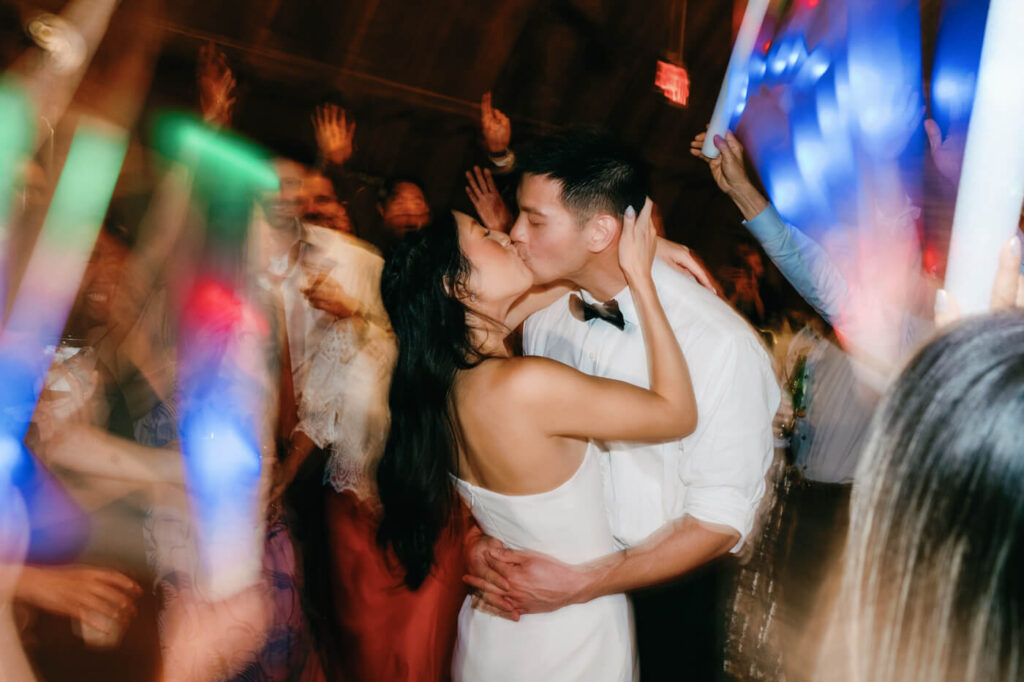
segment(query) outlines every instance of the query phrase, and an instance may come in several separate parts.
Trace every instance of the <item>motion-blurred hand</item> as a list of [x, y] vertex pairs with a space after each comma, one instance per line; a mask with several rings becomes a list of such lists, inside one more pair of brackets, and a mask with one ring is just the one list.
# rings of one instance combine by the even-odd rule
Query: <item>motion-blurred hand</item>
[[236, 100], [235, 93], [236, 82], [223, 54], [211, 41], [200, 49], [197, 71], [201, 110], [204, 120], [213, 125], [220, 127], [226, 127], [230, 125]]
[[[990, 311], [997, 311], [1024, 307], [1024, 274], [1021, 274], [1021, 262], [1022, 248], [1019, 230], [1004, 246], [1001, 251], [990, 303]], [[940, 290], [936, 298], [935, 313], [936, 327], [946, 326], [958, 320], [962, 315], [958, 302], [948, 291]]]
[[966, 141], [966, 136], [961, 132], [952, 132], [943, 140], [941, 130], [937, 122], [931, 118], [924, 121], [924, 126], [928, 139], [933, 161], [936, 167], [945, 178], [954, 184], [958, 183], [962, 166]]
[[466, 192], [475, 207], [483, 225], [491, 230], [503, 232], [507, 232], [512, 222], [512, 216], [496, 187], [491, 171], [475, 165], [472, 172], [466, 172], [467, 183]]
[[309, 286], [300, 290], [311, 306], [340, 318], [350, 317], [358, 313], [359, 306], [358, 302], [347, 294], [341, 284], [329, 276], [323, 276], [318, 278]]
[[481, 126], [485, 148], [491, 154], [500, 154], [508, 149], [511, 137], [511, 126], [509, 118], [499, 110], [492, 106], [492, 92], [487, 92], [482, 96], [481, 105]]
[[111, 628], [118, 624], [122, 628], [128, 624], [136, 613], [135, 603], [142, 591], [137, 583], [123, 574], [113, 570], [88, 566], [50, 567], [25, 566], [19, 579], [15, 594], [16, 599], [48, 612], [76, 619], [105, 634], [111, 634]]
[[354, 137], [356, 125], [354, 120], [350, 121], [347, 112], [337, 105], [327, 104], [317, 108], [311, 118], [313, 123], [317, 144], [323, 159], [329, 163], [342, 166], [354, 153]]

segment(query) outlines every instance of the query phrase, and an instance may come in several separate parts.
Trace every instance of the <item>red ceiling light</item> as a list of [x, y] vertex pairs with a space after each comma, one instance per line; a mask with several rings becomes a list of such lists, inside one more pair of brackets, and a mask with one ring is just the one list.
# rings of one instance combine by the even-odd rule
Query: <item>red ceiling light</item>
[[658, 59], [655, 78], [655, 85], [672, 105], [684, 108], [689, 98], [690, 84], [689, 76], [683, 64], [683, 51], [685, 32], [687, 0], [671, 0], [669, 11], [668, 24], [670, 28], [669, 46], [664, 55], [664, 59]]
[[658, 60], [655, 81], [655, 86], [661, 90], [666, 99], [672, 103], [681, 107], [686, 105], [689, 97], [689, 77], [685, 68], [662, 60]]

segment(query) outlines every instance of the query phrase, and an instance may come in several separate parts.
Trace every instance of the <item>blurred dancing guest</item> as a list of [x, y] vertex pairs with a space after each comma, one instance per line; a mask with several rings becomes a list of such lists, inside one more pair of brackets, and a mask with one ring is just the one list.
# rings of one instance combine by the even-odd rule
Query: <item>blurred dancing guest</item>
[[[378, 475], [383, 511], [380, 541], [400, 561], [408, 588], [427, 588], [440, 557], [435, 549], [456, 506], [456, 489], [486, 533], [510, 545], [546, 553], [573, 564], [598, 559], [615, 550], [615, 541], [605, 520], [600, 461], [591, 439], [650, 441], [685, 436], [697, 425], [697, 413], [687, 366], [658, 298], [650, 269], [657, 245], [649, 202], [639, 218], [628, 208], [615, 264], [634, 292], [636, 317], [650, 358], [649, 389], [588, 375], [543, 357], [513, 358], [507, 338], [528, 314], [565, 294], [564, 286], [531, 294], [534, 278], [504, 233], [489, 230], [462, 213], [439, 221], [401, 244], [388, 262], [382, 286], [385, 301], [401, 345], [390, 396], [392, 427]], [[635, 673], [629, 607], [624, 594], [612, 594], [554, 612], [525, 616], [517, 623], [464, 602], [452, 676], [457, 680], [632, 680]], [[576, 297], [580, 310], [594, 310]]]
[[431, 214], [422, 185], [418, 180], [407, 177], [397, 177], [390, 180], [381, 191], [378, 207], [380, 223], [376, 244], [386, 254], [407, 234], [423, 227], [429, 222]]
[[[297, 423], [292, 431], [288, 454], [277, 473], [272, 499], [280, 498], [302, 470], [316, 480], [289, 491], [292, 508], [303, 507], [300, 496], [315, 496], [324, 506], [307, 505], [305, 521], [323, 529], [323, 538], [310, 528], [302, 528], [306, 564], [321, 561], [324, 567], [306, 565], [314, 610], [332, 608], [324, 623], [325, 644], [332, 655], [333, 674], [349, 679], [390, 679], [394, 669], [374, 666], [388, 664], [389, 639], [381, 634], [394, 631], [393, 626], [380, 627], [390, 617], [407, 618], [409, 603], [397, 593], [376, 544], [378, 505], [373, 477], [388, 433], [387, 391], [397, 350], [394, 337], [380, 298], [380, 278], [384, 261], [372, 246], [347, 236], [342, 247], [333, 250], [340, 282], [330, 279], [307, 294], [312, 304], [336, 316], [319, 340], [298, 406]], [[328, 569], [329, 594], [315, 594], [321, 587], [320, 568]], [[310, 467], [306, 460], [322, 452], [326, 456]], [[330, 484], [324, 501], [321, 485]], [[315, 510], [323, 520], [308, 519]], [[320, 605], [320, 595], [329, 600]]]
[[[669, 583], [662, 589], [634, 595], [641, 667], [646, 679], [675, 678], [681, 669], [701, 679], [712, 679], [722, 671], [718, 594], [722, 587], [717, 566], [701, 569], [715, 559], [740, 548], [752, 526], [773, 454], [771, 421], [780, 398], [767, 355], [750, 326], [714, 294], [657, 261], [651, 273], [676, 337], [691, 365], [700, 420], [693, 435], [646, 447], [610, 437], [599, 457], [606, 473], [606, 513], [620, 551], [585, 566], [533, 553], [489, 549], [494, 544], [482, 540], [473, 551], [474, 583], [488, 594], [495, 587], [521, 613], [545, 612], [613, 594]], [[566, 279], [581, 289], [584, 302], [616, 307], [620, 313], [617, 325], [575, 314], [570, 296], [556, 302], [525, 321], [524, 352], [564, 362], [588, 374], [647, 386], [645, 354], [634, 292], [616, 263], [622, 212], [645, 197], [647, 186], [639, 165], [630, 154], [602, 135], [575, 133], [543, 140], [531, 153], [520, 156], [519, 217], [510, 234], [538, 284]]]
[[[1024, 672], [1021, 654], [1024, 629], [1021, 619], [1024, 546], [1024, 501], [1019, 493], [1024, 473], [1021, 451], [1024, 399], [1024, 317], [1019, 309], [978, 317], [957, 324], [915, 354], [879, 407], [857, 472], [851, 511], [851, 525], [831, 645], [822, 655], [816, 679], [891, 681], [1018, 680]], [[1020, 277], [1020, 239], [1004, 251], [993, 300], [996, 308], [1024, 304], [1024, 277]]]
[[306, 223], [350, 234], [354, 232], [354, 227], [345, 207], [339, 201], [331, 180], [321, 172], [313, 170], [307, 172], [304, 181], [304, 208], [303, 219]]

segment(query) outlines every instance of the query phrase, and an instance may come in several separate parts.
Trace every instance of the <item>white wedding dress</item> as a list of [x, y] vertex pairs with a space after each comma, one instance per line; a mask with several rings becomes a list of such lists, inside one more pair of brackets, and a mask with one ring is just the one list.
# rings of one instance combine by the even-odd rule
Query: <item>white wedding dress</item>
[[[523, 615], [517, 623], [473, 608], [468, 597], [459, 616], [458, 638], [453, 663], [454, 682], [544, 681], [549, 682], [628, 682], [636, 677], [631, 611], [626, 596], [618, 593], [548, 613]], [[579, 469], [563, 485], [542, 494], [512, 496], [499, 494], [456, 479], [458, 490], [486, 534], [502, 541], [507, 547], [541, 552], [569, 564], [586, 562], [617, 551], [607, 520], [599, 452], [591, 444]]]

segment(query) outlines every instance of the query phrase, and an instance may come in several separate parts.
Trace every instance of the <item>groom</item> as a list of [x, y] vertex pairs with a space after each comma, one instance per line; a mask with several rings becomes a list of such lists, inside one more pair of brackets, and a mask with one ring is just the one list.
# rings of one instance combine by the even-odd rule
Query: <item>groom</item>
[[[658, 679], [658, 671], [694, 679], [716, 679], [721, 670], [719, 567], [706, 565], [726, 553], [738, 551], [750, 532], [773, 454], [772, 421], [780, 396], [767, 355], [752, 329], [730, 306], [689, 278], [656, 259], [652, 271], [660, 299], [686, 357], [694, 383], [699, 419], [697, 431], [683, 440], [657, 444], [605, 443], [604, 467], [608, 520], [623, 550], [589, 565], [571, 566], [542, 555], [502, 548], [496, 540], [484, 538], [470, 550], [472, 576], [466, 577], [492, 605], [511, 605], [517, 614], [549, 611], [606, 595], [663, 585], [634, 595], [640, 661], [645, 679]], [[639, 166], [629, 154], [602, 135], [580, 132], [542, 140], [520, 162], [519, 217], [509, 233], [539, 285], [567, 279], [580, 288], [585, 303], [616, 303], [618, 312], [607, 317], [584, 316], [566, 297], [528, 318], [524, 328], [524, 354], [549, 357], [591, 374], [648, 386], [647, 358], [636, 312], [617, 259], [622, 216], [628, 206], [642, 207], [648, 188]], [[615, 306], [598, 306], [603, 314]]]

